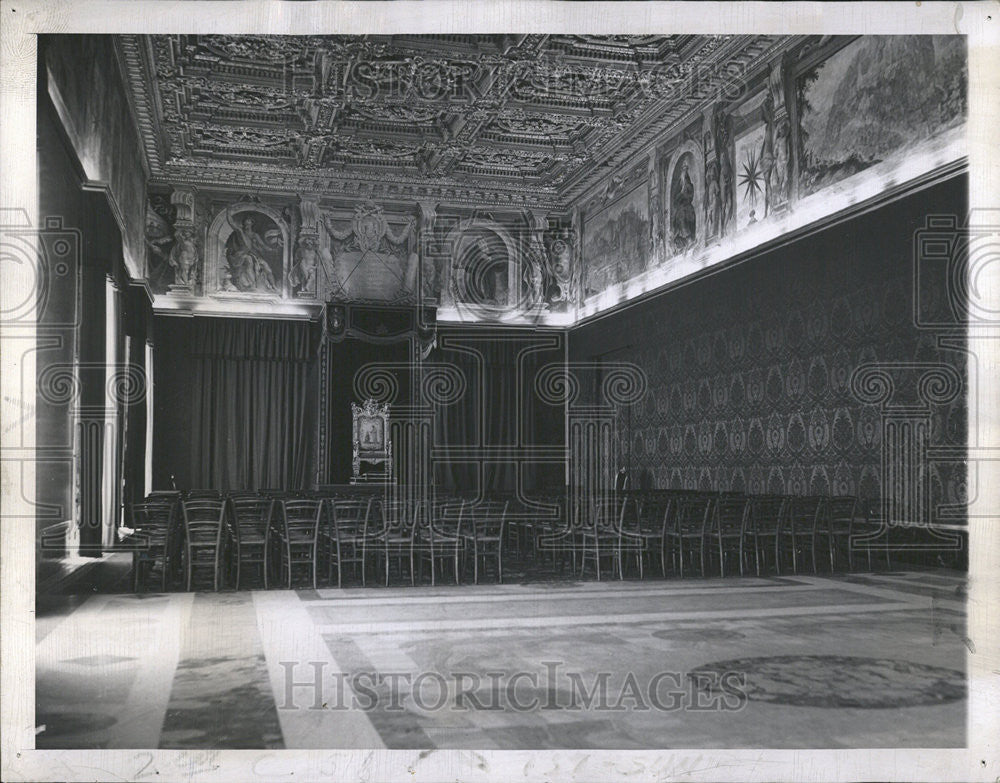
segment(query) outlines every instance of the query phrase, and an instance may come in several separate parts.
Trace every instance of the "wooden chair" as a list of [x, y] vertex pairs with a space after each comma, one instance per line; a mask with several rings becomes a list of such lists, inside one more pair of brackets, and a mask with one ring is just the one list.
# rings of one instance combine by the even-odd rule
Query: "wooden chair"
[[[788, 497], [781, 495], [761, 495], [751, 497], [751, 513], [752, 535], [754, 543], [755, 569], [757, 576], [761, 575], [761, 562], [768, 552], [777, 552], [779, 533], [784, 522], [784, 517], [787, 509]], [[776, 558], [775, 571], [780, 574], [780, 560]]]
[[726, 576], [726, 555], [735, 554], [738, 560], [740, 576], [744, 575], [744, 566], [749, 547], [752, 543], [750, 504], [749, 498], [742, 495], [726, 493], [719, 496], [716, 502], [712, 521], [708, 534], [708, 543], [717, 550], [719, 557], [720, 576]]
[[645, 538], [647, 551], [651, 554], [658, 551], [662, 577], [666, 577], [667, 573], [666, 562], [666, 533], [673, 506], [676, 502], [675, 498], [668, 492], [658, 492], [651, 494], [640, 501], [639, 516], [639, 533]]
[[436, 584], [438, 562], [451, 562], [456, 585], [461, 582], [461, 573], [460, 564], [463, 551], [463, 539], [461, 533], [466, 511], [466, 502], [460, 498], [446, 498], [422, 502], [418, 514], [412, 542], [412, 551], [421, 570], [425, 559], [430, 565], [431, 586]]
[[[860, 500], [853, 496], [835, 496], [827, 499], [825, 515], [813, 539], [812, 545], [815, 551], [819, 539], [826, 538], [832, 573], [836, 570], [837, 556], [841, 550], [845, 551], [848, 569], [855, 570], [854, 552], [863, 550], [867, 558], [867, 566], [869, 571], [873, 569], [871, 543], [884, 532], [877, 515], [870, 513], [862, 513]], [[888, 547], [884, 547], [887, 568], [891, 566]]]
[[332, 582], [334, 567], [337, 571], [337, 587], [341, 587], [344, 567], [349, 564], [353, 567], [356, 575], [359, 566], [362, 572], [362, 584], [364, 584], [364, 563], [366, 544], [368, 537], [372, 498], [326, 498], [328, 524], [320, 530], [327, 547], [328, 568], [327, 581]]
[[[883, 518], [883, 512], [881, 500], [877, 498], [859, 501], [863, 509], [863, 521], [857, 520], [850, 539], [850, 546], [854, 549], [865, 549], [868, 558], [869, 570], [873, 570], [872, 551], [881, 549], [885, 555], [885, 565], [887, 570], [891, 570], [890, 547], [890, 534], [892, 530]], [[872, 546], [877, 540], [878, 543]]]
[[[777, 562], [791, 554], [792, 573], [797, 575], [800, 556], [805, 556], [805, 541], [813, 539], [824, 510], [822, 497], [818, 496], [790, 497], [777, 534], [775, 556]], [[813, 560], [814, 574], [816, 570], [815, 556]]]
[[566, 560], [570, 559], [573, 572], [576, 573], [576, 531], [569, 516], [565, 494], [538, 497], [538, 503], [545, 507], [542, 511], [537, 510], [531, 521], [532, 551], [535, 557], [540, 557], [545, 553], [551, 554], [553, 565], [558, 562], [559, 568], [564, 568]]
[[617, 555], [619, 578], [623, 578], [624, 561], [627, 554], [635, 554], [639, 579], [644, 577], [644, 559], [654, 545], [658, 545], [661, 552], [661, 566], [663, 537], [662, 514], [657, 528], [656, 522], [650, 524], [647, 508], [645, 514], [643, 496], [637, 493], [621, 494], [621, 507], [617, 522], [618, 530], [618, 551]]
[[382, 514], [375, 516], [379, 525], [374, 535], [375, 551], [378, 558], [382, 559], [384, 565], [385, 585], [388, 586], [390, 578], [390, 563], [394, 558], [402, 571], [403, 560], [409, 559], [411, 585], [415, 584], [413, 540], [415, 527], [416, 505], [406, 500], [381, 500], [376, 502]]
[[686, 554], [698, 551], [702, 576], [706, 576], [706, 550], [708, 530], [711, 522], [715, 499], [712, 495], [685, 494], [678, 497], [665, 528], [665, 542], [671, 551], [672, 565], [682, 579], [684, 575], [684, 563]]
[[479, 584], [479, 561], [495, 558], [498, 583], [502, 583], [502, 565], [505, 528], [507, 520], [508, 501], [486, 501], [470, 507], [466, 506], [459, 527], [461, 539], [466, 543], [466, 552], [471, 548], [473, 564], [474, 583]]
[[269, 564], [268, 527], [272, 514], [274, 501], [254, 493], [233, 493], [228, 499], [230, 510], [229, 518], [236, 573], [236, 589], [240, 590], [242, 582], [242, 565], [261, 566], [263, 585], [266, 590], [269, 586]]
[[581, 577], [585, 574], [589, 556], [594, 560], [596, 577], [600, 582], [601, 574], [600, 561], [602, 557], [611, 557], [617, 564], [618, 576], [622, 579], [622, 569], [619, 557], [620, 525], [624, 502], [614, 494], [604, 498], [598, 498], [581, 505], [578, 512], [581, 516], [577, 534], [581, 551]]
[[276, 535], [280, 553], [280, 561], [281, 571], [286, 577], [288, 589], [292, 588], [293, 568], [297, 565], [305, 565], [310, 568], [312, 587], [317, 588], [319, 530], [323, 515], [324, 502], [318, 499], [309, 498], [305, 499], [282, 499], [274, 501], [275, 516], [273, 529]]
[[167, 588], [172, 566], [176, 552], [175, 545], [179, 531], [177, 527], [177, 497], [170, 497], [151, 500], [133, 505], [131, 511], [131, 523], [134, 533], [129, 543], [133, 557], [133, 590], [138, 593], [143, 582], [144, 574], [151, 575], [155, 568], [160, 567], [160, 588], [164, 592]]
[[194, 571], [197, 567], [211, 564], [213, 571], [213, 589], [217, 591], [219, 587], [221, 565], [223, 554], [225, 519], [227, 504], [220, 499], [184, 499], [181, 504], [184, 527], [184, 556], [186, 590], [191, 591]]

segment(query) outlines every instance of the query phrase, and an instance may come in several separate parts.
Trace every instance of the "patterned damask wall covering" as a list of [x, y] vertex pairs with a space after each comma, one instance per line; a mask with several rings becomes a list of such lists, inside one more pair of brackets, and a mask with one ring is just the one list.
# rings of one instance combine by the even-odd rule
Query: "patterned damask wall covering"
[[[954, 369], [965, 384], [964, 353], [938, 346], [938, 332], [914, 328], [912, 311], [912, 233], [926, 215], [965, 203], [964, 177], [721, 272], [575, 330], [570, 341], [571, 361], [593, 359], [634, 362], [648, 374], [648, 390], [643, 400], [618, 412], [619, 457], [639, 486], [801, 494], [851, 494], [875, 500], [882, 495], [882, 421], [879, 407], [859, 400], [850, 384], [856, 368], [868, 363], [917, 362], [940, 363]], [[965, 389], [950, 403], [931, 406], [929, 440], [932, 445], [963, 445], [966, 439]], [[965, 502], [966, 474], [964, 464], [934, 463], [928, 465], [931, 504]]]

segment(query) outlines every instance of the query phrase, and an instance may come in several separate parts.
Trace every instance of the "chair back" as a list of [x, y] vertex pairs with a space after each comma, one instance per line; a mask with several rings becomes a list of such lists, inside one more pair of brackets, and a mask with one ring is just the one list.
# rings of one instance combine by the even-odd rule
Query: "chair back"
[[415, 519], [417, 508], [407, 500], [378, 500], [377, 503], [380, 515], [377, 519], [380, 526], [380, 534], [387, 538], [411, 538], [414, 531]]
[[227, 504], [220, 499], [184, 499], [181, 504], [185, 533], [189, 545], [218, 545], [221, 540], [221, 536], [224, 525]]
[[244, 537], [266, 535], [268, 526], [272, 513], [272, 500], [256, 494], [240, 494], [231, 495], [228, 500], [230, 505], [232, 530], [237, 541]]
[[618, 523], [619, 531], [638, 532], [640, 528], [641, 518], [641, 509], [643, 498], [640, 493], [620, 493], [621, 507], [619, 512]]
[[715, 505], [715, 511], [713, 529], [713, 533], [721, 535], [728, 535], [743, 534], [747, 532], [750, 522], [750, 501], [748, 497], [736, 494], [725, 493], [720, 495]]
[[686, 535], [699, 534], [703, 536], [708, 534], [715, 504], [715, 499], [712, 495], [698, 494], [685, 495], [679, 497], [674, 505], [674, 511], [671, 517], [672, 528], [679, 535]]
[[751, 512], [753, 531], [759, 535], [773, 535], [780, 531], [782, 526], [787, 507], [788, 497], [779, 495], [762, 495], [753, 497], [751, 501]]
[[313, 498], [289, 500], [285, 499], [276, 502], [280, 504], [283, 528], [289, 541], [305, 542], [316, 542], [324, 505], [321, 500]]
[[530, 513], [535, 516], [537, 523], [544, 529], [552, 531], [566, 531], [569, 526], [566, 511], [567, 506], [565, 493], [559, 494], [545, 494], [532, 498], [533, 504], [530, 508]]
[[826, 499], [826, 522], [828, 530], [835, 531], [850, 531], [854, 528], [857, 514], [858, 500], [855, 496], [839, 496]]
[[636, 500], [637, 525], [639, 530], [646, 532], [662, 532], [669, 507], [672, 501], [669, 495], [661, 493], [651, 493], [646, 496]]
[[131, 508], [131, 525], [137, 536], [147, 544], [154, 543], [164, 543], [169, 539], [175, 526], [177, 505], [174, 499], [159, 498], [159, 499], [133, 504]]
[[192, 489], [184, 493], [184, 497], [191, 500], [206, 499], [221, 499], [221, 493], [219, 490], [211, 489]]
[[439, 538], [453, 538], [458, 536], [462, 530], [463, 523], [466, 518], [467, 501], [460, 497], [448, 497], [444, 498], [438, 498], [427, 504], [426, 509], [430, 512], [422, 515], [421, 523], [427, 535]]
[[367, 531], [372, 503], [372, 497], [365, 498], [336, 498], [327, 500], [330, 517], [331, 531], [338, 537], [364, 535]]
[[794, 497], [790, 498], [785, 515], [785, 525], [784, 530], [794, 535], [813, 532], [824, 515], [823, 498], [819, 496], [806, 496], [804, 497]]
[[[471, 507], [466, 507], [469, 527], [474, 529], [476, 537], [480, 539], [494, 539], [502, 541], [507, 519], [508, 501], [487, 501]], [[463, 522], [467, 515], [463, 514]]]
[[176, 500], [180, 499], [182, 493], [178, 490], [154, 490], [149, 492], [145, 499], [146, 501], [157, 500], [166, 500], [164, 499]]
[[582, 530], [588, 534], [617, 535], [620, 530], [620, 524], [626, 500], [616, 493], [597, 498], [591, 498], [579, 507], [580, 518], [579, 523]]

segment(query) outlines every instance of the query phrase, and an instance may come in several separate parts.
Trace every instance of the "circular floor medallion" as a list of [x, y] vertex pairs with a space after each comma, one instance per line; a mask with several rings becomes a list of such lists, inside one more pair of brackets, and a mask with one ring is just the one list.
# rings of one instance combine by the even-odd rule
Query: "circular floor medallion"
[[[734, 675], [744, 684], [742, 688], [748, 700], [808, 707], [879, 709], [935, 705], [960, 700], [966, 697], [965, 677], [961, 671], [895, 659], [825, 655], [787, 655], [781, 656], [734, 659], [704, 665], [691, 671], [689, 675], [700, 690], [713, 693], [732, 686]], [[731, 673], [728, 679], [722, 680], [725, 673]]]

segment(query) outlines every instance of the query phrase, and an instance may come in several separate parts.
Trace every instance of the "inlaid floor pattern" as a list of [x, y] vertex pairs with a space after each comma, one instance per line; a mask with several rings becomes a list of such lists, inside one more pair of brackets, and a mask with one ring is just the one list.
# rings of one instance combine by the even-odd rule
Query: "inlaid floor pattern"
[[956, 747], [965, 743], [965, 579], [957, 573], [896, 573], [829, 578], [800, 577], [314, 590], [73, 596], [39, 609], [36, 627], [36, 721], [38, 748], [496, 748], [500, 749], [730, 747]]

